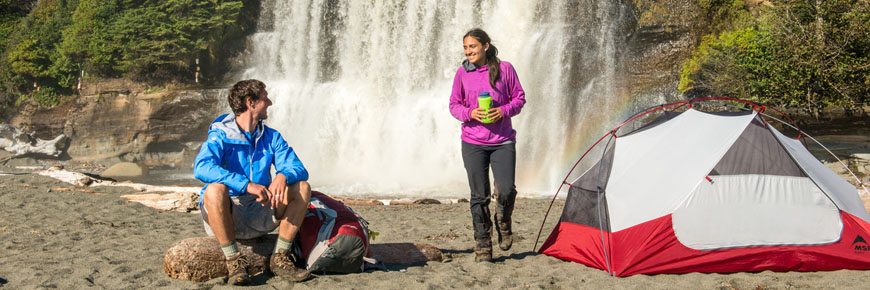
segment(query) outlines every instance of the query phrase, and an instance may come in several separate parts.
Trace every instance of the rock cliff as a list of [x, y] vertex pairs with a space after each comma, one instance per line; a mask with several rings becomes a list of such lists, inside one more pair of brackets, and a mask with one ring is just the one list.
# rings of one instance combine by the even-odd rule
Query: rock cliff
[[9, 123], [25, 132], [35, 132], [36, 137], [47, 139], [63, 134], [69, 138], [70, 144], [61, 159], [96, 162], [106, 164], [122, 161], [135, 162], [151, 167], [167, 167], [189, 166], [206, 134], [208, 123], [223, 110], [225, 98], [223, 89], [188, 89], [182, 90], [146, 89], [143, 85], [126, 80], [111, 80], [88, 85], [83, 88], [82, 95], [58, 107], [42, 109], [32, 105], [24, 105], [16, 116], [12, 117]]

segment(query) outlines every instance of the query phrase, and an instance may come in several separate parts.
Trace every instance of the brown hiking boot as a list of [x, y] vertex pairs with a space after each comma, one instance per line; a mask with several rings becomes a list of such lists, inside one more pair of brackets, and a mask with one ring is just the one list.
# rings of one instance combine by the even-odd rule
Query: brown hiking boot
[[495, 219], [495, 227], [498, 234], [498, 243], [501, 250], [506, 251], [510, 249], [512, 245], [513, 239], [511, 228], [511, 224], [510, 220], [506, 221], [502, 221], [498, 214], [496, 214]]
[[486, 239], [484, 240], [477, 240], [474, 248], [475, 258], [475, 262], [492, 262], [492, 246], [491, 239]]
[[228, 272], [228, 276], [227, 283], [234, 285], [245, 285], [249, 283], [250, 279], [248, 275], [248, 268], [249, 264], [245, 256], [240, 253], [233, 256], [226, 259], [227, 268]]
[[511, 232], [509, 231], [499, 231], [498, 238], [499, 248], [504, 251], [505, 251], [509, 250], [512, 246], [513, 236]]
[[273, 274], [287, 280], [294, 282], [299, 282], [310, 278], [310, 272], [307, 270], [297, 268], [292, 260], [288, 251], [284, 250], [278, 250], [278, 252], [272, 254], [270, 261], [270, 268]]

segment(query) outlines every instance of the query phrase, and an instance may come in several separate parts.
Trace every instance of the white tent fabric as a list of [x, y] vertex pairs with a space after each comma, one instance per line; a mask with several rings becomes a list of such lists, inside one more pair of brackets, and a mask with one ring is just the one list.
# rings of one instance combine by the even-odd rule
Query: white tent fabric
[[804, 147], [798, 140], [787, 137], [771, 126], [768, 126], [775, 136], [792, 157], [805, 172], [833, 201], [839, 208], [865, 221], [870, 222], [870, 216], [864, 207], [855, 187], [844, 180], [820, 162], [808, 151]]
[[779, 245], [815, 245], [835, 242], [839, 239], [843, 226], [839, 210], [823, 192], [808, 177], [779, 176], [775, 175], [725, 175], [711, 176], [712, 182], [701, 182], [686, 201], [673, 213], [672, 218], [674, 232], [679, 241], [690, 249], [704, 250], [750, 246]]
[[618, 231], [671, 213], [677, 209], [700, 182], [707, 182], [704, 177], [708, 174], [741, 134], [756, 115], [754, 111], [749, 114], [737, 116], [721, 116], [690, 109], [673, 119], [650, 129], [615, 139], [615, 153], [607, 190], [607, 200], [612, 231]]

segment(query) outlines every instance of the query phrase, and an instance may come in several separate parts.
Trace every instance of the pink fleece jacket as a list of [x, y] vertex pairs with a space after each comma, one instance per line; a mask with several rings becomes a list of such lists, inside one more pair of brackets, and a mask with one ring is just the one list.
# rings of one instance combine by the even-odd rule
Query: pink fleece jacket
[[[496, 145], [516, 139], [516, 131], [512, 128], [511, 117], [518, 115], [525, 104], [525, 94], [512, 65], [505, 61], [500, 61], [500, 77], [494, 90], [489, 83], [489, 73], [486, 66], [475, 67], [466, 65], [472, 70], [467, 71], [464, 65], [456, 71], [449, 106], [451, 114], [462, 123], [461, 128], [461, 139], [468, 143], [479, 145]], [[470, 114], [472, 110], [478, 107], [478, 94], [485, 91], [492, 96], [492, 108], [500, 108], [505, 116], [495, 123], [485, 124], [472, 119]]]

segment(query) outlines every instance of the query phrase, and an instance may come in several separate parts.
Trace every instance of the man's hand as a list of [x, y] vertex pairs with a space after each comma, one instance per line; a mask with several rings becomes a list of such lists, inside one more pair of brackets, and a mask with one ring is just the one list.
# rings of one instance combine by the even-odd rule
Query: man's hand
[[280, 173], [278, 173], [273, 180], [269, 186], [269, 191], [275, 194], [275, 198], [271, 202], [274, 209], [278, 204], [287, 204], [288, 200], [288, 188], [286, 182], [286, 176]]
[[501, 109], [499, 108], [490, 108], [488, 112], [487, 118], [491, 120], [494, 122], [499, 121], [502, 117], [503, 119], [503, 113]]
[[255, 195], [258, 197], [256, 201], [261, 203], [265, 206], [273, 206], [269, 203], [275, 198], [270, 190], [263, 186], [255, 183], [249, 182], [249, 183], [246, 189], [247, 193]]

